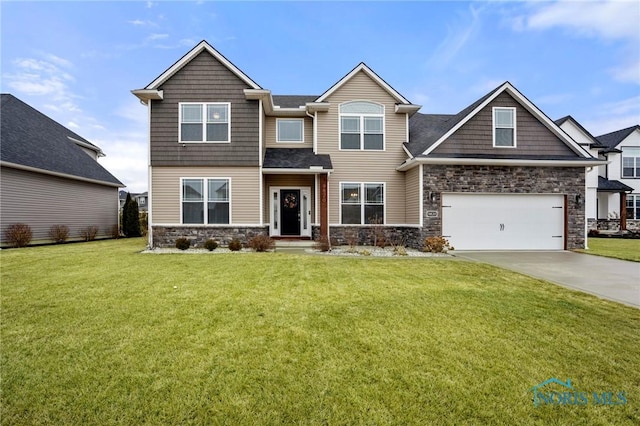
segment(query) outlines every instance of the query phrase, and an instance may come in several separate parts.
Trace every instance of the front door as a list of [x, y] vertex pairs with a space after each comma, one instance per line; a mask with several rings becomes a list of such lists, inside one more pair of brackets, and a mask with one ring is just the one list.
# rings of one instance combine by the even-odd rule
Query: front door
[[300, 211], [300, 190], [286, 189], [280, 191], [281, 221], [281, 235], [300, 235], [300, 222], [301, 218]]

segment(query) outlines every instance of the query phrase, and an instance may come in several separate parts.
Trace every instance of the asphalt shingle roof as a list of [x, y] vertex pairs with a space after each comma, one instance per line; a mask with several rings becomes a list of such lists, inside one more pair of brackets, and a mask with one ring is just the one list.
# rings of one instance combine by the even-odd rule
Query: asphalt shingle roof
[[635, 125], [628, 128], [623, 129], [599, 136], [595, 137], [599, 142], [606, 147], [604, 152], [608, 152], [615, 151], [618, 144], [621, 142], [635, 130], [640, 129], [640, 125]]
[[312, 148], [267, 148], [265, 154], [263, 165], [264, 168], [307, 169], [312, 166], [319, 166], [325, 169], [332, 169], [332, 165], [330, 156], [326, 154], [318, 155], [314, 154]]
[[296, 108], [300, 106], [303, 106], [307, 103], [313, 102], [319, 97], [316, 95], [272, 95], [274, 105], [279, 106], [282, 108]]
[[35, 168], [124, 186], [121, 182], [94, 160], [74, 142], [70, 138], [95, 146], [85, 139], [10, 94], [1, 94], [0, 99], [0, 117], [1, 121], [0, 134], [0, 157], [1, 161]]
[[598, 176], [598, 186], [597, 191], [611, 192], [632, 191], [634, 189], [617, 180], [610, 180], [601, 176]]

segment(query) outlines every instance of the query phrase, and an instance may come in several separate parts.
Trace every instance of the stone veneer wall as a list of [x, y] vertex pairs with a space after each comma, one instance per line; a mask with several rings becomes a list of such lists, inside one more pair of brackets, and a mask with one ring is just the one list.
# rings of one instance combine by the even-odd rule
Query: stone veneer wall
[[[356, 245], [368, 245], [373, 246], [375, 241], [379, 241], [383, 237], [386, 245], [396, 244], [421, 250], [423, 248], [422, 233], [420, 227], [386, 226], [330, 226], [330, 238], [333, 245], [348, 245], [352, 239], [356, 241]], [[313, 239], [318, 240], [320, 233], [319, 227], [313, 226]]]
[[[442, 233], [441, 193], [445, 192], [472, 193], [517, 193], [521, 194], [536, 193], [562, 194], [567, 196], [567, 249], [584, 248], [585, 240], [585, 169], [581, 167], [541, 167], [458, 165], [423, 165], [424, 221], [423, 237], [438, 236]], [[438, 217], [427, 217], [427, 211], [438, 211]], [[435, 194], [435, 200], [431, 201], [430, 193]], [[580, 195], [580, 202], [576, 203], [576, 195]], [[468, 220], [473, 220], [472, 211]]]
[[264, 234], [268, 235], [269, 227], [236, 227], [232, 226], [226, 227], [195, 227], [179, 226], [173, 227], [153, 226], [153, 247], [175, 247], [175, 242], [177, 238], [184, 237], [191, 241], [191, 247], [203, 247], [205, 241], [212, 238], [225, 247], [232, 239], [237, 238], [245, 245], [250, 239], [257, 235]]
[[[589, 229], [594, 229], [606, 231], [620, 231], [620, 219], [598, 219], [597, 222], [591, 223], [591, 221], [589, 225]], [[627, 219], [626, 223], [626, 227], [628, 231], [640, 231], [640, 219]]]

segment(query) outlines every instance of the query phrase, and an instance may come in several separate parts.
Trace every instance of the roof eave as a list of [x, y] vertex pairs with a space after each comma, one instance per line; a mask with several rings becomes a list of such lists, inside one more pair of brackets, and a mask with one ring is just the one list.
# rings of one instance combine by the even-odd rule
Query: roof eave
[[117, 188], [122, 188], [127, 186], [123, 184], [118, 180], [118, 183], [83, 177], [75, 175], [47, 170], [29, 166], [4, 161], [0, 161], [0, 166], [5, 167], [48, 175], [70, 179], [80, 181], [109, 186]]
[[140, 89], [136, 90], [132, 90], [131, 93], [138, 97], [142, 103], [147, 104], [151, 100], [163, 100], [163, 90], [147, 89]]
[[329, 173], [333, 172], [333, 169], [326, 169], [321, 166], [311, 166], [308, 168], [263, 168], [262, 171], [263, 174], [287, 174], [291, 173], [300, 174], [312, 174]]
[[415, 157], [399, 166], [396, 170], [401, 171], [405, 171], [414, 167], [418, 164], [445, 165], [474, 165], [497, 166], [517, 166], [572, 167], [591, 167], [608, 164], [608, 161], [592, 159], [578, 160], [550, 160], [528, 159], [495, 159], [473, 158], [426, 157]]

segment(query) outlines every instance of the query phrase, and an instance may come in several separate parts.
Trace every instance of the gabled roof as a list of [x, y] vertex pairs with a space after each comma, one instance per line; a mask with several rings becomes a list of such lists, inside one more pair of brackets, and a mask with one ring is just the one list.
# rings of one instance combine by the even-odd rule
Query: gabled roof
[[83, 150], [77, 142], [100, 149], [81, 136], [63, 126], [10, 94], [2, 94], [0, 98], [0, 117], [1, 121], [0, 138], [0, 159], [3, 166], [35, 171], [119, 187], [125, 186]]
[[[434, 117], [416, 113], [410, 120], [410, 142], [404, 145], [413, 157], [426, 156], [447, 140], [447, 138], [459, 129], [499, 95], [505, 92], [509, 94], [535, 117], [557, 137], [579, 156], [583, 158], [591, 158], [590, 154], [572, 139], [538, 108], [515, 88], [511, 83], [507, 81], [470, 105], [457, 114], [449, 117], [440, 115]], [[424, 131], [429, 122], [437, 124], [437, 128], [430, 131]], [[412, 134], [412, 130], [417, 134]]]
[[555, 120], [555, 122], [558, 126], [562, 126], [565, 122], [570, 122], [580, 130], [590, 141], [590, 146], [593, 148], [604, 148], [604, 146], [588, 131], [576, 120], [570, 115], [565, 116], [559, 119]]
[[623, 129], [599, 136], [595, 137], [599, 142], [606, 147], [604, 152], [615, 152], [617, 146], [625, 139], [634, 131], [640, 129], [640, 125], [635, 125], [628, 128]]
[[412, 105], [409, 101], [386, 82], [372, 70], [363, 62], [362, 62], [343, 77], [315, 100], [315, 102], [323, 102], [332, 94], [345, 84], [359, 72], [363, 72], [373, 80], [393, 97], [398, 103], [406, 105]]

